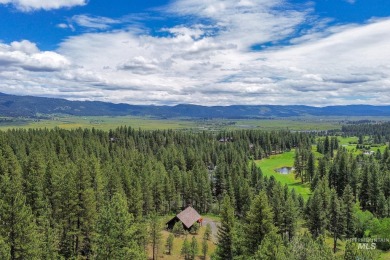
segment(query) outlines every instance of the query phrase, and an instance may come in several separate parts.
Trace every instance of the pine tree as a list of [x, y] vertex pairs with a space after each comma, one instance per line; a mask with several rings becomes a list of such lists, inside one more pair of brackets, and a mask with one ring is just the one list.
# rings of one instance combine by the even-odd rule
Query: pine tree
[[265, 192], [261, 191], [253, 200], [249, 211], [245, 219], [245, 224], [243, 227], [245, 236], [246, 248], [248, 255], [252, 255], [256, 252], [259, 245], [260, 245], [266, 234], [270, 233], [276, 229], [273, 223], [273, 213], [271, 208], [269, 205], [267, 196]]
[[294, 168], [295, 178], [300, 178], [302, 183], [304, 183], [304, 173], [303, 175], [304, 169], [304, 163], [302, 160], [302, 154], [303, 152], [298, 148], [297, 147], [295, 151], [294, 164]]
[[204, 260], [206, 260], [207, 255], [208, 251], [208, 244], [206, 239], [203, 239], [202, 242], [202, 255]]
[[181, 250], [181, 256], [183, 256], [185, 260], [190, 260], [191, 249], [190, 244], [188, 241], [187, 236], [183, 242], [183, 244]]
[[220, 154], [218, 158], [218, 160], [216, 168], [214, 175], [214, 179], [215, 195], [218, 199], [222, 198], [223, 195], [227, 188], [227, 184], [228, 185], [226, 181], [225, 172], [226, 165], [225, 158], [223, 155], [224, 154]]
[[97, 239], [97, 259], [141, 259], [145, 258], [144, 252], [136, 243], [134, 239], [134, 234], [136, 229], [133, 216], [128, 211], [128, 206], [124, 197], [119, 193], [115, 193], [110, 201], [105, 205], [103, 207], [98, 220], [98, 229], [99, 235]]
[[324, 143], [324, 155], [330, 155], [331, 150], [329, 136], [326, 136]]
[[379, 177], [378, 168], [376, 164], [372, 164], [370, 168], [371, 176], [370, 174], [369, 185], [369, 197], [370, 207], [370, 211], [374, 213], [378, 213], [378, 206], [380, 194], [380, 182]]
[[234, 210], [229, 196], [227, 194], [223, 199], [222, 203], [221, 216], [221, 223], [218, 229], [218, 242], [216, 254], [217, 258], [222, 260], [229, 260], [233, 259], [233, 237], [234, 221], [235, 223], [234, 216]]
[[344, 190], [342, 200], [344, 207], [345, 225], [345, 234], [347, 238], [350, 238], [354, 236], [356, 228], [356, 218], [355, 207], [354, 196], [352, 190], [352, 189], [348, 184]]
[[286, 207], [284, 197], [284, 192], [281, 186], [278, 182], [272, 189], [270, 194], [270, 198], [269, 201], [272, 208], [274, 220], [273, 222], [276, 227], [278, 227], [280, 232], [283, 232], [282, 227], [283, 229], [284, 221], [285, 209]]
[[328, 216], [330, 197], [330, 193], [327, 180], [323, 179], [318, 185], [314, 193], [310, 199], [307, 204], [307, 213], [308, 223], [309, 229], [315, 238], [321, 235], [325, 234], [325, 230], [328, 224]]
[[287, 237], [289, 241], [293, 238], [297, 229], [298, 218], [299, 214], [298, 209], [295, 203], [292, 198], [289, 195], [285, 203], [285, 209], [283, 217], [283, 223], [282, 230], [284, 234], [286, 234]]
[[266, 234], [262, 242], [253, 259], [258, 260], [275, 260], [288, 259], [288, 253], [282, 239], [279, 234], [278, 235], [275, 231], [269, 232], [271, 233]]
[[320, 181], [319, 173], [315, 173], [313, 179], [310, 183], [310, 187], [311, 191], [314, 191], [317, 186], [319, 181]]
[[317, 167], [319, 178], [320, 180], [326, 176], [327, 172], [327, 162], [326, 158], [320, 158], [318, 162], [318, 169]]
[[50, 215], [51, 211], [49, 207], [46, 210], [46, 215], [43, 219], [39, 228], [42, 235], [42, 242], [41, 247], [42, 259], [59, 259], [60, 257], [58, 247], [60, 238], [59, 237], [60, 232], [58, 227], [55, 227], [54, 220], [50, 218], [51, 214]]
[[168, 238], [167, 236], [166, 246], [168, 251], [168, 255], [172, 255], [171, 254], [173, 250], [174, 235], [173, 234], [169, 234]]
[[237, 197], [237, 201], [236, 203], [238, 208], [238, 212], [237, 215], [244, 216], [245, 216], [250, 207], [252, 196], [253, 198], [252, 191], [252, 190], [247, 180], [242, 178], [240, 178], [240, 184], [238, 184], [239, 195]]
[[132, 213], [135, 218], [139, 220], [142, 218], [142, 207], [143, 203], [142, 198], [142, 189], [141, 187], [139, 178], [138, 178], [134, 176], [133, 177], [132, 186], [131, 184], [128, 197], [129, 205], [129, 209], [130, 213]]
[[328, 246], [324, 241], [323, 237], [321, 236], [317, 239], [313, 239], [307, 232], [302, 235], [298, 235], [294, 237], [292, 241], [288, 244], [287, 251], [287, 258], [283, 259], [302, 260], [309, 260], [313, 259], [324, 260], [333, 260], [335, 259], [332, 252]]
[[93, 246], [93, 241], [95, 241], [96, 232], [95, 228], [97, 219], [96, 220], [97, 212], [96, 197], [92, 184], [91, 176], [87, 168], [87, 164], [85, 164], [83, 160], [78, 161], [77, 176], [77, 209], [76, 213], [77, 219], [76, 227], [78, 235], [76, 237], [75, 246], [75, 250], [77, 255], [81, 255], [85, 257], [91, 257], [94, 253]]
[[35, 218], [30, 207], [26, 203], [26, 199], [22, 191], [22, 187], [21, 168], [11, 148], [7, 147], [3, 147], [0, 150], [0, 161], [3, 161], [0, 165], [0, 219], [0, 237], [4, 238], [6, 243], [9, 247], [10, 259], [36, 259], [40, 258], [41, 237], [38, 232], [38, 229]]
[[175, 236], [179, 236], [185, 233], [184, 226], [183, 228], [183, 223], [181, 221], [177, 221], [179, 222], [176, 222], [172, 230], [172, 231]]
[[197, 222], [195, 222], [191, 227], [190, 232], [194, 234], [197, 234], [200, 228], [200, 224]]
[[60, 249], [60, 254], [67, 258], [77, 257], [79, 251], [80, 225], [80, 216], [81, 210], [79, 202], [79, 193], [77, 177], [77, 173], [75, 164], [71, 162], [65, 162], [61, 183], [60, 191], [58, 200], [60, 204], [59, 210], [60, 216], [59, 216], [61, 223], [62, 228], [61, 231]]
[[381, 191], [380, 191], [378, 200], [377, 213], [378, 217], [383, 218], [387, 216], [388, 209], [387, 206], [387, 202], [383, 192]]
[[337, 245], [337, 239], [341, 239], [341, 237], [344, 233], [345, 227], [345, 220], [343, 214], [343, 207], [338, 198], [337, 194], [338, 193], [334, 190], [331, 191], [331, 196], [329, 214], [329, 230], [332, 234], [334, 243], [333, 244], [333, 252], [336, 253]]
[[[4, 232], [1, 236], [7, 234], [7, 243], [10, 249], [10, 259], [39, 259], [41, 254], [40, 250], [41, 236], [39, 235], [35, 220], [30, 208], [26, 205], [24, 196], [19, 191], [10, 198], [6, 198], [6, 200], [0, 203], [0, 216], [2, 216], [2, 220], [0, 225], [0, 229]], [[6, 180], [3, 184], [4, 185], [10, 184]]]
[[207, 223], [204, 234], [203, 239], [208, 240], [212, 237], [211, 236], [212, 232], [210, 223]]
[[369, 167], [366, 165], [364, 168], [362, 175], [361, 187], [359, 196], [359, 200], [363, 210], [367, 210], [369, 209], [370, 201], [370, 184], [369, 180], [370, 178], [370, 174]]
[[29, 157], [26, 168], [24, 177], [25, 187], [26, 200], [27, 204], [31, 207], [33, 214], [38, 218], [44, 213], [42, 212], [45, 206], [44, 195], [44, 183], [45, 171], [46, 171], [43, 157], [40, 152], [34, 151]]
[[315, 174], [315, 157], [313, 153], [311, 152], [310, 152], [307, 164], [307, 168], [306, 170], [307, 174], [307, 178], [306, 178], [310, 183], [313, 179]]
[[3, 237], [0, 236], [0, 259], [8, 260], [11, 259], [10, 251], [10, 247], [9, 246], [5, 241], [3, 238]]
[[152, 247], [153, 256], [153, 260], [157, 259], [158, 257], [158, 253], [161, 240], [161, 231], [162, 227], [157, 215], [152, 215], [150, 223], [149, 233], [150, 235], [150, 240]]
[[190, 246], [190, 252], [191, 260], [195, 260], [195, 259], [197, 255], [199, 250], [198, 248], [198, 244], [196, 239], [195, 236], [192, 236], [192, 238]]
[[350, 185], [352, 189], [353, 195], [355, 200], [357, 200], [358, 196], [359, 180], [360, 172], [360, 166], [359, 168], [356, 160], [349, 160], [352, 161], [350, 177]]

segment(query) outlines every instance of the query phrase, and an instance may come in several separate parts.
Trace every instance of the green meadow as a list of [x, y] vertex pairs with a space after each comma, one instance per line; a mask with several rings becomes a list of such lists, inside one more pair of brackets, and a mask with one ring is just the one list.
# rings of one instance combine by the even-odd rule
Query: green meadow
[[107, 131], [122, 126], [129, 126], [137, 129], [140, 128], [145, 130], [164, 129], [182, 129], [195, 128], [196, 126], [195, 122], [182, 120], [170, 120], [136, 117], [127, 116], [113, 117], [108, 116], [90, 117], [63, 116], [59, 117], [53, 117], [49, 119], [23, 119], [19, 118], [12, 121], [8, 121], [4, 123], [0, 123], [0, 130], [4, 130], [16, 128], [46, 128], [51, 129], [57, 127], [65, 129], [88, 128], [93, 128]]
[[228, 130], [253, 129], [269, 131], [280, 130], [305, 131], [321, 131], [337, 129], [341, 129], [341, 126], [350, 121], [357, 120], [360, 118], [328, 117], [302, 117], [251, 119], [204, 119], [182, 118], [166, 119], [147, 117], [125, 116], [79, 116], [57, 115], [49, 115], [42, 119], [28, 118], [10, 118], [0, 117], [0, 130], [4, 130], [16, 128], [47, 128], [49, 129], [57, 127], [66, 129], [85, 128], [94, 128], [104, 130], [114, 129], [120, 126], [129, 126], [146, 130], [165, 129], [184, 129], [198, 131], [215, 131]]
[[[358, 140], [358, 137], [338, 137], [339, 142], [340, 140], [340, 145], [347, 149], [348, 151], [353, 153], [354, 155], [358, 155], [362, 153], [363, 151], [360, 149], [356, 149], [357, 144]], [[382, 144], [382, 145], [375, 146], [371, 146], [370, 149], [370, 151], [374, 151], [375, 152], [379, 149], [382, 154], [386, 148], [386, 145]]]
[[66, 129], [85, 128], [94, 128], [104, 130], [114, 129], [120, 126], [130, 126], [134, 128], [140, 128], [145, 130], [164, 129], [188, 129], [196, 131], [214, 131], [227, 130], [254, 129], [270, 131], [283, 129], [297, 131], [309, 131], [313, 130], [318, 131], [334, 129], [338, 129], [341, 127], [340, 122], [336, 120], [318, 119], [305, 119], [297, 118], [283, 119], [279, 118], [275, 119], [182, 119], [162, 119], [146, 117], [124, 116], [110, 117], [112, 116], [99, 116], [87, 117], [59, 115], [54, 115], [42, 119], [20, 118], [3, 118], [0, 121], [0, 130], [4, 130], [16, 128], [47, 128], [49, 129], [57, 127]]
[[284, 174], [279, 173], [274, 170], [282, 167], [292, 167], [294, 163], [294, 155], [295, 151], [293, 149], [292, 151], [281, 154], [270, 156], [270, 158], [256, 161], [257, 164], [261, 169], [264, 175], [269, 177], [273, 175], [275, 179], [283, 184], [287, 184], [290, 189], [295, 189], [296, 192], [302, 195], [306, 201], [311, 193], [309, 183], [302, 184], [300, 180], [295, 178], [294, 173]]

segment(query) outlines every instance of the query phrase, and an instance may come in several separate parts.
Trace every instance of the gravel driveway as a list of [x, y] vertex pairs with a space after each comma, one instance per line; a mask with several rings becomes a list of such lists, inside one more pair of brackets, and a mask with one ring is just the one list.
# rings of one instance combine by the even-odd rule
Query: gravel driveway
[[205, 226], [208, 224], [210, 224], [212, 233], [212, 241], [215, 243], [217, 243], [218, 239], [217, 238], [218, 227], [219, 223], [214, 221], [213, 220], [208, 218], [204, 218], [203, 221], [202, 225]]

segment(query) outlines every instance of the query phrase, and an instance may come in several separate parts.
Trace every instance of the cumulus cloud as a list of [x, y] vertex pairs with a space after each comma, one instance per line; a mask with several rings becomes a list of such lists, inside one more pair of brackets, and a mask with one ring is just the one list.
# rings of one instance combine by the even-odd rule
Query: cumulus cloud
[[175, 1], [164, 9], [165, 12], [181, 16], [190, 16], [208, 20], [209, 26], [213, 26], [217, 32], [216, 38], [221, 41], [233, 43], [239, 47], [245, 49], [249, 48], [253, 45], [281, 40], [293, 33], [296, 27], [304, 21], [310, 9], [298, 11], [288, 8], [289, 5], [283, 0], [267, 1], [269, 0], [227, 0], [223, 1], [217, 0], [183, 0], [181, 1]]
[[70, 63], [67, 58], [55, 52], [47, 51], [42, 52], [37, 48], [36, 44], [26, 40], [18, 42], [13, 42], [8, 45], [6, 44], [0, 44], [0, 71], [11, 71], [23, 69], [29, 71], [58, 71], [66, 68], [70, 66]]
[[[116, 21], [99, 17], [81, 17], [79, 25], [100, 30], [70, 37], [64, 40], [56, 52], [41, 52], [34, 43], [26, 41], [0, 45], [0, 88], [18, 94], [23, 88], [31, 94], [79, 99], [85, 99], [138, 104], [163, 104], [194, 103], [206, 105], [251, 104], [296, 104], [319, 105], [367, 103], [372, 104], [390, 104], [390, 66], [388, 62], [390, 58], [390, 19], [372, 20], [363, 25], [351, 24], [329, 27], [326, 21], [315, 21], [312, 30], [307, 30], [304, 35], [296, 35], [298, 28], [310, 18], [310, 10], [306, 8], [283, 7], [287, 2], [262, 0], [221, 1], [215, 0], [184, 0], [174, 2], [161, 10], [166, 14], [192, 18], [193, 23], [161, 28], [158, 35], [136, 29], [109, 30], [110, 26]], [[291, 45], [267, 48], [268, 44], [285, 40], [289, 41]], [[264, 46], [254, 51], [254, 45]]]
[[87, 0], [0, 0], [0, 4], [7, 4], [12, 5], [18, 9], [19, 10], [24, 12], [28, 12], [36, 10], [48, 10], [64, 8], [68, 8], [76, 6], [81, 6], [87, 4]]

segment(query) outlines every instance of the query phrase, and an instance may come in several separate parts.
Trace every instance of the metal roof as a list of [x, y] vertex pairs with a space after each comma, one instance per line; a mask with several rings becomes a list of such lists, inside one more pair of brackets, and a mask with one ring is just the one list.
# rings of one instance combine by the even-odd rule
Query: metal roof
[[192, 209], [191, 205], [175, 216], [188, 228], [189, 228], [197, 221], [202, 218], [201, 217], [200, 214], [193, 208]]

